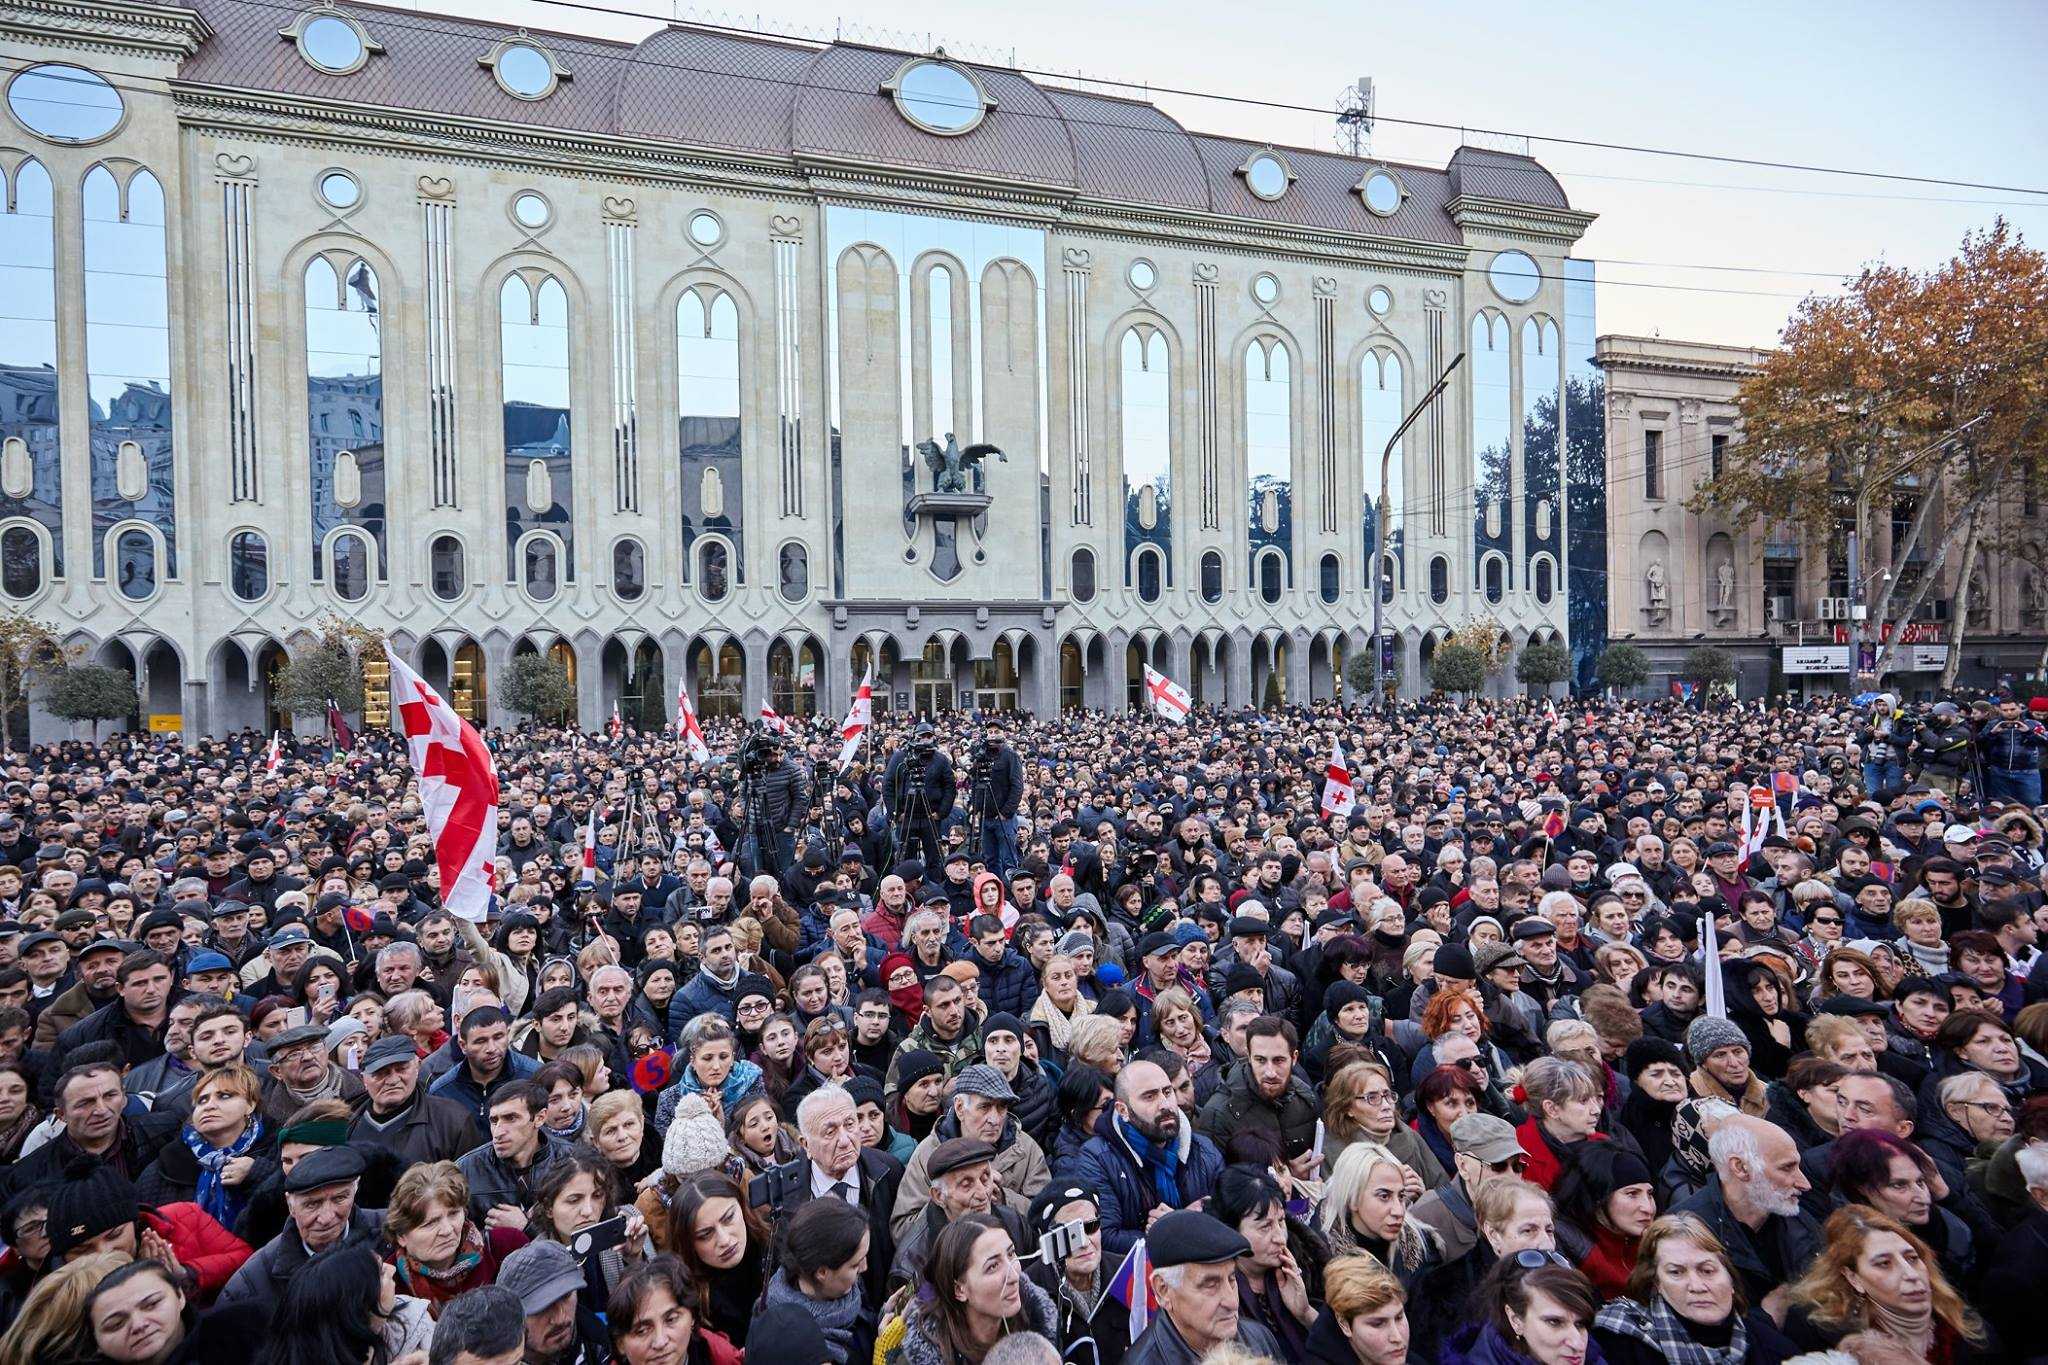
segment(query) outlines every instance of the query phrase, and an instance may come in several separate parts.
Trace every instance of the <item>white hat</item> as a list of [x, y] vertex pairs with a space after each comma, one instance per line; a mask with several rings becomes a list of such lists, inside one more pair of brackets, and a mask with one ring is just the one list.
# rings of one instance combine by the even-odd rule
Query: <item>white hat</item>
[[1638, 868], [1627, 862], [1616, 862], [1605, 869], [1604, 877], [1611, 885], [1624, 876], [1640, 877], [1641, 873]]
[[1943, 833], [1943, 843], [1967, 843], [1974, 842], [1978, 837], [1976, 830], [1969, 826], [1961, 824], [1950, 824]]

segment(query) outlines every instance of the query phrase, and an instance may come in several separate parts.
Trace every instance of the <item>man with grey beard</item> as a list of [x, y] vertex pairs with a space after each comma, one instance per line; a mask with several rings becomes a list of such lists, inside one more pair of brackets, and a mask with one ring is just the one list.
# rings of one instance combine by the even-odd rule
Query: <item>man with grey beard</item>
[[1770, 1309], [1785, 1298], [1784, 1286], [1795, 1281], [1826, 1244], [1819, 1222], [1802, 1210], [1800, 1198], [1811, 1186], [1801, 1166], [1799, 1147], [1788, 1133], [1769, 1121], [1730, 1111], [1710, 1120], [1709, 1154], [1715, 1174], [1708, 1184], [1673, 1210], [1701, 1217], [1726, 1248], [1750, 1301]]

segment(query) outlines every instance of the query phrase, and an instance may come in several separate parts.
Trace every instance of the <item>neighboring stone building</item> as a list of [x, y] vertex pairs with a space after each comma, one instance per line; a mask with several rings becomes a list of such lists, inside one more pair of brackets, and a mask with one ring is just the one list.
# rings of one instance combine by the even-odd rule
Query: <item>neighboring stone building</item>
[[[1688, 651], [1702, 643], [1727, 651], [1738, 668], [1740, 693], [1844, 690], [1853, 680], [1846, 525], [1796, 528], [1746, 525], [1693, 513], [1688, 502], [1726, 461], [1745, 458], [1736, 399], [1742, 383], [1766, 357], [1762, 350], [1705, 343], [1610, 335], [1599, 337], [1594, 360], [1606, 379], [1610, 639], [1640, 644], [1652, 659], [1654, 689], [1663, 691]], [[2038, 564], [2048, 563], [2048, 550], [2031, 556], [1980, 554], [1956, 678], [1961, 685], [1983, 685], [2038, 670], [2048, 616]], [[1921, 696], [1938, 686], [1949, 652], [1961, 557], [1954, 555], [1890, 659], [1891, 685]], [[1893, 510], [1873, 515], [1863, 573], [1875, 579], [1894, 558], [1894, 534], [1904, 535], [1921, 491], [1912, 481], [1901, 481]], [[2035, 499], [2016, 489], [1998, 524], [2037, 545], [2048, 544], [2048, 526]], [[1931, 562], [1942, 512], [1938, 507], [1914, 563]]]
[[1369, 635], [1368, 554], [1381, 447], [1440, 368], [1469, 352], [1445, 398], [1407, 433], [1393, 466], [1389, 621], [1410, 690], [1445, 631], [1490, 617], [1514, 643], [1599, 634], [1602, 575], [1566, 510], [1598, 506], [1598, 431], [1574, 437], [1594, 458], [1566, 471], [1561, 392], [1591, 375], [1592, 268], [1566, 258], [1590, 218], [1528, 157], [1467, 147], [1437, 169], [1192, 134], [1150, 104], [1034, 83], [1014, 71], [841, 43], [821, 46], [676, 26], [629, 45], [375, 7], [17, 0], [0, 31], [8, 77], [0, 118], [0, 559], [5, 600], [141, 679], [148, 722], [198, 732], [269, 723], [268, 675], [325, 615], [377, 625], [468, 713], [504, 721], [490, 682], [519, 650], [557, 650], [575, 670], [582, 722], [669, 710], [681, 674], [707, 714], [836, 711], [875, 658], [884, 706], [1124, 705], [1149, 661], [1214, 703], [1328, 696]]

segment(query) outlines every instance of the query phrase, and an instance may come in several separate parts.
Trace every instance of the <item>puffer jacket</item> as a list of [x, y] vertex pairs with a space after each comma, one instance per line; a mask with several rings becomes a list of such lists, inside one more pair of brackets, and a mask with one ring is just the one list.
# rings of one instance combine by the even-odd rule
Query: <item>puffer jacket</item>
[[1248, 1064], [1233, 1068], [1219, 1091], [1202, 1107], [1196, 1121], [1198, 1128], [1221, 1146], [1232, 1134], [1247, 1128], [1269, 1131], [1279, 1138], [1284, 1156], [1290, 1159], [1311, 1148], [1323, 1110], [1314, 1093], [1297, 1073], [1290, 1077], [1287, 1090], [1277, 1103], [1266, 1099], [1253, 1085], [1252, 1070]]
[[1021, 1129], [1035, 1139], [1041, 1148], [1049, 1150], [1055, 1126], [1058, 1122], [1057, 1095], [1054, 1085], [1041, 1068], [1025, 1060], [1020, 1060], [1017, 1076], [1011, 1080], [1011, 1085], [1018, 1097], [1011, 1111], [1013, 1119]]

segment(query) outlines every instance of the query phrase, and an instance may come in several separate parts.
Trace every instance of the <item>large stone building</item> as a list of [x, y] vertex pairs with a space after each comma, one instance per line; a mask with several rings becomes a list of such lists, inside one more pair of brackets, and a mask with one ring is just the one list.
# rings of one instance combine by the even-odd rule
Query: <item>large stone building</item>
[[1439, 169], [1193, 134], [1152, 106], [927, 55], [673, 27], [627, 45], [384, 8], [229, 1], [15, 0], [1, 12], [0, 543], [5, 601], [140, 679], [148, 724], [197, 732], [274, 723], [268, 679], [330, 615], [372, 624], [478, 719], [508, 718], [491, 682], [521, 650], [555, 650], [574, 668], [582, 720], [669, 708], [680, 671], [707, 714], [836, 711], [872, 661], [884, 706], [1126, 705], [1148, 661], [1215, 703], [1329, 696], [1370, 635], [1369, 562], [1381, 450], [1439, 370], [1466, 351], [1449, 389], [1394, 449], [1388, 541], [1394, 659], [1412, 691], [1438, 638], [1472, 619], [1492, 620], [1516, 647], [1573, 633], [1582, 653], [1604, 625], [1598, 430], [1566, 435], [1563, 393], [1590, 391], [1592, 268], [1567, 256], [1590, 218], [1527, 156], [1467, 146]]
[[[1643, 646], [1653, 665], [1653, 688], [1664, 690], [1690, 650], [1703, 644], [1727, 652], [1736, 667], [1740, 694], [1846, 690], [1870, 661], [1853, 659], [1848, 511], [1836, 526], [1746, 525], [1691, 510], [1694, 494], [1730, 460], [1746, 459], [1736, 399], [1742, 384], [1766, 357], [1758, 349], [1611, 334], [1598, 338], [1595, 362], [1606, 382], [1610, 589], [1608, 635]], [[1954, 679], [1963, 685], [1986, 685], [2039, 670], [2048, 618], [2040, 566], [2048, 561], [2048, 524], [2031, 492], [2019, 488], [1998, 508], [1962, 594], [1963, 553], [1955, 552], [1888, 658], [1889, 683], [1916, 697], [1936, 691], [1950, 658], [1958, 598], [1966, 600]], [[1865, 604], [1875, 603], [1926, 489], [1917, 473], [1898, 480], [1891, 506], [1873, 508], [1861, 557]], [[1909, 575], [1932, 566], [1949, 507], [1939, 502], [1916, 548], [1898, 565]], [[2033, 550], [2000, 554], [1997, 544]]]

